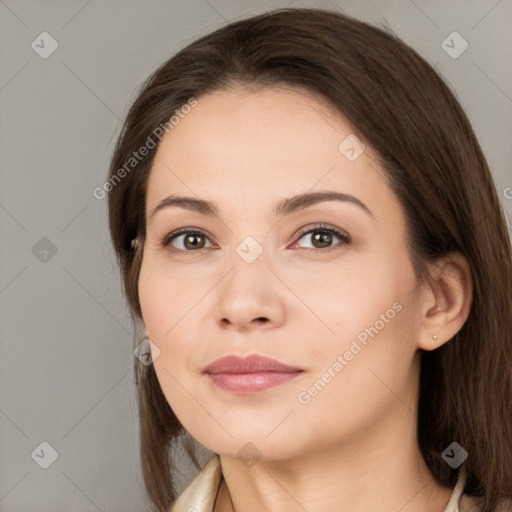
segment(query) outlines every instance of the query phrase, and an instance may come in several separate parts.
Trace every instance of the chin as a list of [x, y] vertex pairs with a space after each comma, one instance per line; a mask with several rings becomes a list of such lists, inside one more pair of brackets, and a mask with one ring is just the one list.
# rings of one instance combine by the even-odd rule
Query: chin
[[236, 430], [229, 430], [233, 437], [229, 437], [225, 432], [223, 436], [217, 438], [206, 432], [200, 432], [204, 435], [195, 435], [189, 431], [197, 441], [211, 451], [221, 456], [237, 458], [245, 463], [248, 459], [251, 464], [260, 460], [283, 460], [297, 456], [301, 456], [304, 452], [304, 447], [293, 441], [293, 445], [289, 444], [293, 438], [293, 434], [282, 430], [281, 435], [273, 433], [269, 435], [270, 430], [257, 429], [253, 426], [243, 430], [240, 425]]

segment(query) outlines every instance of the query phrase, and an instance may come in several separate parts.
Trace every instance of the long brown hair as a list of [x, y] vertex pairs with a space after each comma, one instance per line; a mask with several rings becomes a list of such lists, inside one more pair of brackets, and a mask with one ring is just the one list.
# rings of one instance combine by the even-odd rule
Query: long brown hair
[[[437, 350], [422, 353], [418, 419], [418, 444], [429, 468], [441, 485], [453, 486], [459, 473], [446, 464], [440, 454], [455, 440], [470, 454], [463, 464], [467, 475], [465, 493], [482, 497], [483, 512], [495, 511], [501, 498], [512, 497], [512, 255], [505, 219], [486, 160], [468, 119], [449, 87], [427, 62], [393, 34], [334, 11], [311, 8], [279, 9], [229, 24], [193, 42], [163, 64], [144, 83], [127, 116], [112, 157], [109, 176], [108, 197], [110, 232], [120, 267], [124, 289], [135, 325], [142, 318], [137, 289], [146, 224], [145, 211], [146, 187], [155, 151], [151, 151], [131, 169], [125, 164], [154, 134], [157, 127], [166, 125], [173, 114], [193, 99], [200, 102], [202, 95], [234, 85], [263, 87], [283, 84], [319, 95], [347, 117], [361, 139], [376, 151], [385, 175], [406, 213], [409, 254], [420, 283], [429, 278], [426, 264], [452, 251], [460, 251], [469, 261], [473, 283], [473, 301], [468, 320], [455, 336]], [[148, 495], [159, 512], [167, 511], [177, 497], [173, 450], [185, 431], [165, 399], [152, 365], [145, 366], [135, 359], [135, 373], [140, 416], [140, 440], [142, 471]], [[198, 463], [189, 445], [189, 454], [198, 468]], [[140, 243], [134, 249], [130, 242], [136, 238]]]

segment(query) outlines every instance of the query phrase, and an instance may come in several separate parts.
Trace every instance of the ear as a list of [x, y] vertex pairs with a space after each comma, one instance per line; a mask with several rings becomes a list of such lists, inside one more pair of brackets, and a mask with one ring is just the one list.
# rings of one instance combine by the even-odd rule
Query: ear
[[418, 348], [429, 351], [434, 350], [450, 340], [462, 327], [468, 318], [472, 303], [473, 293], [473, 285], [470, 268], [466, 258], [460, 252], [451, 252], [430, 265], [431, 283], [425, 284], [423, 297], [421, 325], [418, 340]]

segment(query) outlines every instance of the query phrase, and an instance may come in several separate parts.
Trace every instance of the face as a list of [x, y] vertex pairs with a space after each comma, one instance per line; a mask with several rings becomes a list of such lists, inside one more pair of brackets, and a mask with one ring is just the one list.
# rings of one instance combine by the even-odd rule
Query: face
[[[148, 183], [146, 240], [139, 282], [140, 303], [148, 336], [160, 352], [153, 364], [166, 399], [187, 431], [208, 449], [220, 454], [235, 456], [246, 443], [252, 443], [264, 459], [281, 459], [350, 441], [362, 432], [388, 425], [406, 410], [403, 402], [414, 404], [419, 368], [416, 341], [420, 324], [421, 295], [406, 246], [406, 228], [402, 208], [385, 181], [368, 144], [364, 150], [346, 119], [309, 94], [274, 88], [251, 91], [240, 89], [212, 93], [198, 98], [198, 104], [163, 138], [157, 150]], [[243, 357], [254, 354], [270, 358], [299, 371], [286, 373], [263, 367], [253, 375], [241, 374], [258, 368], [219, 369], [216, 377], [203, 370], [220, 357], [231, 355]], [[170, 196], [210, 202], [213, 214], [189, 201], [162, 206], [161, 201]], [[301, 201], [288, 199], [305, 194], [317, 194]]]

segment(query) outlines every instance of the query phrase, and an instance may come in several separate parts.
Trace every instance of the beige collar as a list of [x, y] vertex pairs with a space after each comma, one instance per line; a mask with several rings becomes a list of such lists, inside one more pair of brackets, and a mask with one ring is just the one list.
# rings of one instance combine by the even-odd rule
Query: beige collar
[[[170, 512], [213, 512], [214, 503], [222, 480], [222, 471], [219, 456], [214, 453], [203, 469], [180, 495], [174, 505]], [[465, 480], [464, 472], [460, 470], [458, 479], [452, 494], [444, 512], [459, 512], [459, 505], [462, 497]]]

